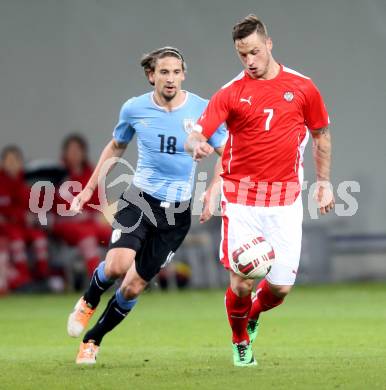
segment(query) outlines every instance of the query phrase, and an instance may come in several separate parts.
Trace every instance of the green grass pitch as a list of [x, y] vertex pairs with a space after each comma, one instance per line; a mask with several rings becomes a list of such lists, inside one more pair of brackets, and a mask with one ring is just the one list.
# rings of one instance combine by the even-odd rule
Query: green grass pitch
[[[79, 341], [66, 336], [66, 318], [77, 298], [75, 295], [47, 296], [11, 296], [0, 299], [0, 389], [238, 389], [386, 389], [386, 285], [357, 284], [313, 287], [296, 287], [284, 305], [262, 316], [260, 333], [253, 347], [259, 367], [237, 368], [232, 367], [230, 336], [223, 305], [223, 291], [149, 292], [141, 296], [138, 305], [119, 327], [105, 337], [96, 367], [78, 367], [74, 363]], [[99, 310], [98, 315], [106, 301], [106, 297]]]

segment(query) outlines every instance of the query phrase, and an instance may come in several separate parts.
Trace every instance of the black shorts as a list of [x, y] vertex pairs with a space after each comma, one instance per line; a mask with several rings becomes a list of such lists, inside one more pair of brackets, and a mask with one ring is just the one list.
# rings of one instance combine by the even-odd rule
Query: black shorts
[[122, 195], [118, 205], [118, 210], [114, 218], [112, 235], [110, 240], [109, 249], [116, 248], [129, 248], [136, 251], [135, 263], [137, 272], [144, 280], [149, 281], [159, 272], [161, 268], [170, 262], [175, 252], [182, 243], [190, 228], [191, 218], [190, 201], [171, 203], [161, 201], [149, 195], [133, 185]]

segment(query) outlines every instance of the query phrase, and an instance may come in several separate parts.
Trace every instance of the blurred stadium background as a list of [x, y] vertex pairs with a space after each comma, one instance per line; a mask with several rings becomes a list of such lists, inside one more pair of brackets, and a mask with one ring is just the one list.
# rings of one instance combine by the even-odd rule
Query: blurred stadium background
[[[139, 65], [140, 55], [154, 48], [167, 45], [176, 46], [182, 50], [188, 65], [188, 73], [184, 88], [207, 98], [240, 71], [241, 67], [232, 47], [231, 28], [236, 21], [252, 11], [265, 21], [274, 43], [273, 54], [278, 61], [313, 78], [324, 96], [330, 115], [333, 140], [333, 162], [332, 179], [335, 189], [345, 180], [359, 183], [360, 193], [353, 186], [349, 189], [360, 207], [355, 214], [343, 216], [331, 215], [317, 220], [310, 218], [307, 189], [303, 193], [305, 208], [304, 238], [299, 283], [305, 284], [343, 282], [386, 281], [386, 187], [384, 177], [386, 162], [386, 138], [384, 114], [386, 105], [386, 79], [383, 75], [386, 63], [386, 4], [385, 0], [291, 1], [269, 0], [256, 1], [204, 0], [127, 1], [77, 0], [55, 1], [0, 0], [0, 128], [0, 147], [15, 143], [23, 151], [30, 184], [49, 168], [57, 168], [60, 161], [61, 143], [68, 134], [75, 132], [82, 134], [88, 141], [91, 161], [95, 163], [103, 146], [110, 138], [121, 104], [129, 97], [141, 94], [150, 89]], [[216, 262], [220, 230], [220, 218], [213, 218], [206, 226], [199, 226], [196, 216], [191, 232], [169, 269], [153, 284], [153, 290], [162, 287], [222, 288], [227, 282], [227, 275]], [[86, 272], [77, 248], [50, 235], [49, 259], [60, 269], [49, 289], [71, 291], [83, 288]], [[305, 179], [310, 186], [315, 180], [310, 144], [306, 150]], [[0, 329], [7, 312], [13, 297], [0, 298]], [[136, 147], [133, 141], [125, 155], [129, 162], [135, 165]], [[211, 172], [214, 160], [198, 165], [197, 172]], [[26, 292], [45, 291], [47, 286], [37, 285], [20, 290]], [[338, 195], [337, 202], [345, 214], [348, 199]], [[386, 291], [380, 283], [376, 297], [384, 301]], [[117, 186], [109, 194], [112, 202], [123, 188]], [[46, 298], [36, 296], [25, 305], [39, 304]], [[122, 171], [116, 169], [112, 176], [117, 177]]]

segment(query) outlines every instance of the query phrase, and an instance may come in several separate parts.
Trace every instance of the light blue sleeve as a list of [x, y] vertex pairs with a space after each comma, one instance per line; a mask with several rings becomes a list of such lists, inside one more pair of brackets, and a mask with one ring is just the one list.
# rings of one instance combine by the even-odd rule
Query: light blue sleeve
[[122, 105], [119, 116], [119, 120], [113, 132], [113, 137], [117, 142], [122, 143], [129, 143], [133, 137], [135, 132], [134, 128], [132, 127], [130, 122], [131, 118], [132, 103], [132, 99], [130, 99]]
[[227, 137], [227, 130], [224, 124], [223, 123], [209, 139], [208, 142], [212, 147], [217, 148], [221, 147], [222, 146], [226, 143]]

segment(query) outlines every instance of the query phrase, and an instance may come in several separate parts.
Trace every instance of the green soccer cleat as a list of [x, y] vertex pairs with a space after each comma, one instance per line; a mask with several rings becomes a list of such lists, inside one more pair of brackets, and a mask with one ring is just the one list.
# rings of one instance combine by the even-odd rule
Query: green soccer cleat
[[251, 344], [246, 341], [244, 341], [240, 343], [234, 343], [233, 346], [233, 357], [234, 365], [238, 367], [242, 367], [253, 366], [257, 365], [257, 363], [253, 355]]
[[256, 320], [251, 320], [251, 318], [248, 322], [247, 328], [248, 336], [249, 334], [250, 343], [253, 343], [255, 340], [258, 334], [258, 332], [259, 322]]

